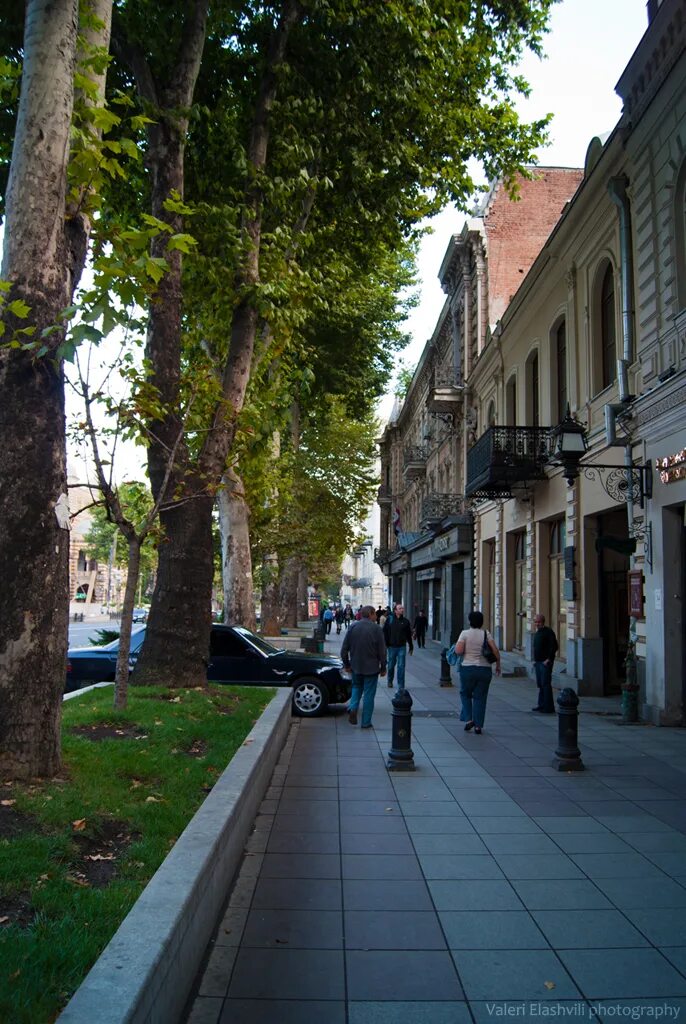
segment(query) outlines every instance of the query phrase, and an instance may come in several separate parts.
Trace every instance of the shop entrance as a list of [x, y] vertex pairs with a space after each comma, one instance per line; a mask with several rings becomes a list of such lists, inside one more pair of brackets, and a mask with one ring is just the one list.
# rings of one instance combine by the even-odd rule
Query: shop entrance
[[523, 651], [526, 621], [526, 546], [525, 542], [526, 534], [522, 532], [515, 535], [514, 568], [515, 630], [514, 648]]
[[628, 586], [627, 574], [630, 567], [629, 542], [626, 513], [623, 509], [598, 517], [598, 533], [596, 541], [596, 549], [598, 553], [598, 586], [600, 632], [603, 642], [603, 694], [608, 695], [619, 693], [625, 678], [625, 661], [629, 639]]

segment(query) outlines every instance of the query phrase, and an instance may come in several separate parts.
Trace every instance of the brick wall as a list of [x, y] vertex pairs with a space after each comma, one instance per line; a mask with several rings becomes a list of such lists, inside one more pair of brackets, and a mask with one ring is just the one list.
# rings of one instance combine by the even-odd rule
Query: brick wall
[[535, 180], [520, 179], [519, 201], [512, 201], [502, 185], [498, 184], [488, 202], [484, 217], [487, 245], [488, 269], [488, 314], [491, 327], [500, 319], [558, 220], [566, 203], [571, 199], [583, 177], [583, 170], [573, 168], [539, 168]]

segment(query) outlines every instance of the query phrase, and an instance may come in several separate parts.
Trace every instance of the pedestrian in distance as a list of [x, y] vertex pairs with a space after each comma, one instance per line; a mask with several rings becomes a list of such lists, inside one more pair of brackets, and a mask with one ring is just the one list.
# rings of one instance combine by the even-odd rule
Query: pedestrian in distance
[[331, 608], [327, 606], [324, 611], [323, 616], [323, 622], [325, 630], [326, 635], [330, 634], [334, 618], [334, 614]]
[[376, 621], [379, 626], [381, 623], [380, 621], [383, 614], [383, 610], [381, 606], [382, 605], [379, 605], [376, 610]]
[[425, 610], [420, 610], [414, 621], [414, 634], [419, 648], [425, 648], [425, 639], [428, 626], [428, 619], [424, 611]]
[[466, 723], [464, 729], [468, 732], [474, 729], [475, 734], [481, 734], [484, 723], [488, 692], [492, 677], [492, 663], [484, 656], [483, 649], [486, 644], [495, 663], [495, 673], [500, 676], [501, 668], [500, 653], [491, 634], [483, 628], [484, 619], [481, 611], [472, 611], [468, 617], [471, 628], [461, 631], [454, 649], [456, 654], [462, 657], [460, 671], [462, 708], [460, 719]]
[[554, 630], [545, 625], [545, 617], [539, 613], [533, 618], [536, 631], [533, 636], [533, 658], [535, 675], [538, 688], [538, 703], [531, 711], [546, 714], [551, 714], [555, 712], [552, 687], [552, 674], [555, 657], [559, 645]]
[[344, 619], [344, 612], [342, 607], [338, 606], [335, 611], [336, 633], [340, 636], [342, 626]]
[[346, 632], [354, 619], [354, 614], [351, 606], [348, 602], [344, 610], [344, 623]]
[[386, 621], [383, 628], [383, 632], [387, 650], [388, 687], [393, 687], [395, 672], [397, 667], [398, 690], [405, 689], [406, 652], [408, 647], [411, 656], [414, 649], [412, 634], [412, 628], [409, 621], [404, 614], [404, 607], [401, 602], [394, 605], [393, 613]]
[[372, 718], [379, 675], [383, 676], [386, 672], [386, 647], [382, 630], [376, 623], [376, 614], [372, 605], [361, 608], [362, 616], [345, 634], [341, 649], [341, 655], [344, 667], [352, 670], [352, 691], [349, 706], [349, 723], [356, 726], [358, 719], [358, 708], [362, 699], [362, 715], [361, 728], [367, 729], [372, 727]]

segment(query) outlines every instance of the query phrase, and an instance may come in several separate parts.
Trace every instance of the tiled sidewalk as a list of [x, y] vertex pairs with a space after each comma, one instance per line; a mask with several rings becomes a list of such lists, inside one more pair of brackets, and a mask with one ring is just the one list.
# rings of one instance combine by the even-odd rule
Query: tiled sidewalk
[[513, 1016], [527, 1021], [546, 1016], [610, 1019], [664, 1011], [661, 1020], [686, 1019], [686, 731], [620, 725], [607, 718], [584, 714], [579, 727], [585, 774], [563, 775], [549, 767], [556, 742], [556, 718], [530, 714], [536, 688], [527, 680], [493, 681], [483, 736], [466, 735], [458, 719], [459, 689], [440, 689], [438, 655], [426, 649], [408, 660], [407, 683], [414, 700], [413, 747], [417, 771], [406, 774], [387, 773], [384, 760], [390, 744], [391, 691], [380, 681], [373, 731], [351, 727], [342, 708], [319, 720], [296, 721], [264, 802], [189, 1015], [190, 1024], [452, 1024]]

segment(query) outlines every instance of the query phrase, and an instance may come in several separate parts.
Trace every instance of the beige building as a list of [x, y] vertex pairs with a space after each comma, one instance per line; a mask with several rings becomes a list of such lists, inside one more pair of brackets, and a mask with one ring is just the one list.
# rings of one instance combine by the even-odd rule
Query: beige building
[[69, 570], [70, 582], [70, 614], [96, 615], [101, 613], [108, 604], [114, 609], [121, 607], [126, 580], [126, 571], [99, 561], [89, 556], [86, 540], [91, 524], [90, 510], [94, 500], [94, 493], [88, 486], [71, 486], [69, 490], [69, 501], [71, 517]]
[[[577, 191], [530, 264], [525, 266], [513, 296], [499, 309], [487, 287], [498, 279], [490, 267], [489, 227], [468, 223], [449, 248], [440, 275], [444, 285], [455, 267], [448, 299], [403, 406], [383, 435], [382, 511], [398, 510], [403, 528], [399, 550], [380, 559], [403, 589], [413, 586], [414, 532], [434, 526], [434, 546], [447, 532], [419, 518], [406, 461], [401, 481], [397, 463], [401, 449], [422, 444], [420, 421], [442, 388], [426, 388], [427, 370], [447, 363], [443, 325], [462, 298], [463, 324], [453, 328], [453, 341], [461, 356], [462, 377], [456, 372], [450, 393], [455, 412], [446, 423], [452, 436], [434, 454], [424, 449], [424, 471], [437, 491], [445, 487], [456, 501], [464, 494], [475, 517], [470, 543], [464, 542], [464, 570], [471, 569], [465, 604], [479, 606], [503, 648], [530, 658], [534, 612], [543, 612], [561, 640], [555, 681], [586, 694], [615, 694], [625, 680], [625, 660], [630, 639], [635, 639], [643, 715], [659, 724], [683, 719], [686, 661], [686, 337], [686, 7], [683, 0], [649, 5], [650, 24], [616, 87], [623, 101], [623, 115], [609, 138], [592, 140]], [[588, 447], [577, 470], [558, 466], [556, 429], [567, 408], [585, 428]], [[481, 239], [485, 262], [480, 281], [465, 271], [464, 246]], [[523, 262], [518, 252], [505, 244], [501, 257], [512, 273]], [[449, 601], [444, 570], [440, 599]], [[448, 639], [445, 615], [437, 639]], [[453, 608], [451, 629], [460, 624]]]

